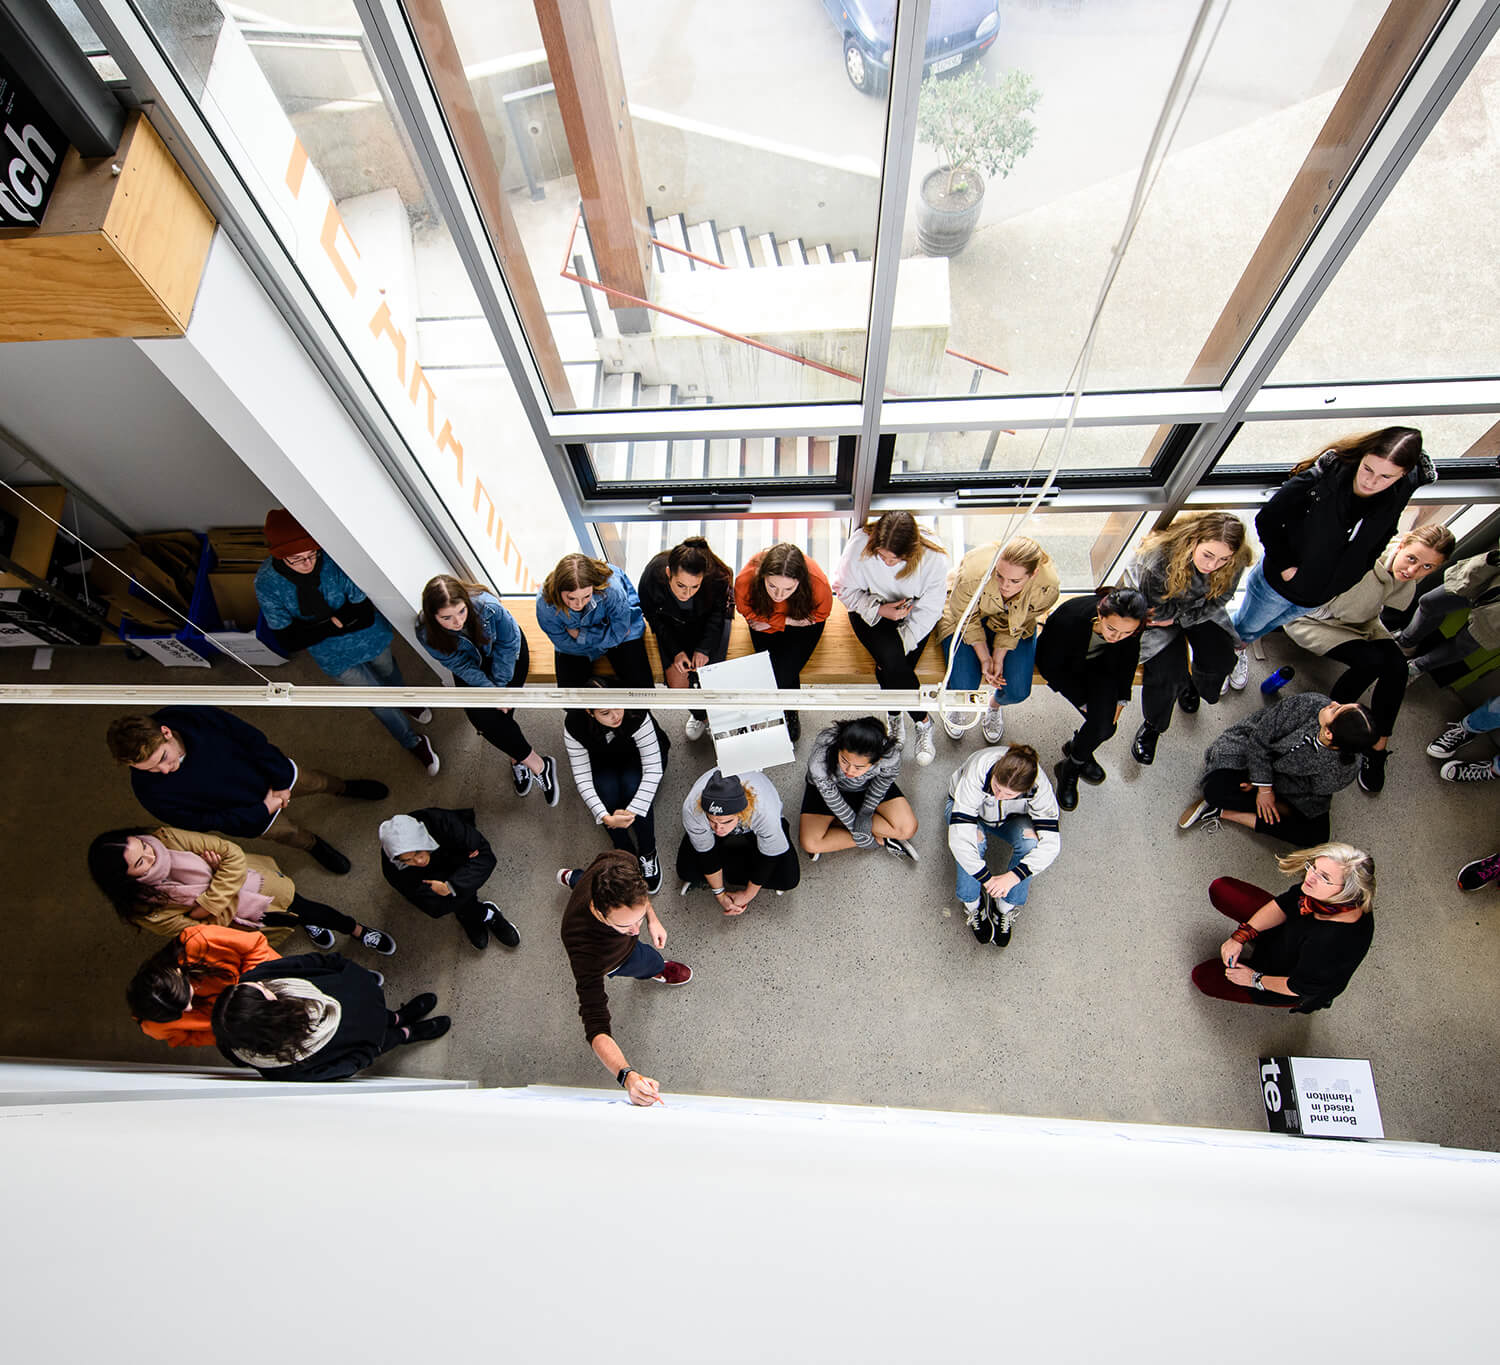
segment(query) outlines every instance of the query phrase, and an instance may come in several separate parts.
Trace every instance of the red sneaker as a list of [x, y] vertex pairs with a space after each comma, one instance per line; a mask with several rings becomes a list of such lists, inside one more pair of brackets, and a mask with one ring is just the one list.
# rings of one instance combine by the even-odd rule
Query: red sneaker
[[651, 978], [653, 981], [671, 986], [679, 986], [685, 984], [691, 980], [693, 975], [691, 968], [679, 962], [666, 961], [662, 973]]

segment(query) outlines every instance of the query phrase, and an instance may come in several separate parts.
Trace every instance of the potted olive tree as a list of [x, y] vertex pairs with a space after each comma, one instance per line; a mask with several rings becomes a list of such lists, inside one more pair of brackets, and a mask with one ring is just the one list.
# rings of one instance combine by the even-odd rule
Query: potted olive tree
[[1031, 115], [1041, 96], [1030, 76], [1016, 69], [1008, 70], [995, 86], [986, 85], [972, 67], [956, 78], [927, 77], [921, 86], [917, 114], [918, 138], [938, 148], [943, 164], [925, 176], [920, 186], [917, 223], [919, 247], [928, 255], [956, 255], [964, 248], [978, 221], [988, 177], [1003, 179], [1032, 147], [1036, 130]]

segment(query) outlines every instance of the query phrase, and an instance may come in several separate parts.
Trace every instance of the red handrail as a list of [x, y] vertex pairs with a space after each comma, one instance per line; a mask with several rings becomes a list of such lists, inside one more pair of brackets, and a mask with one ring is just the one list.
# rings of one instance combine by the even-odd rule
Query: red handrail
[[945, 354], [949, 355], [984, 369], [997, 373], [1009, 376], [1009, 371], [958, 351], [951, 348], [945, 348]]
[[650, 243], [714, 268], [719, 269], [729, 269], [725, 263], [708, 258], [676, 245], [654, 237], [649, 239]]

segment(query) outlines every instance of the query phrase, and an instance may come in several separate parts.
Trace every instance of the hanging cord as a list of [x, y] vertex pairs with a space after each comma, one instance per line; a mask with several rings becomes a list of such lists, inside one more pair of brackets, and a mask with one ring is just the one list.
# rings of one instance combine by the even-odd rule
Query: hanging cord
[[[191, 628], [199, 631], [219, 649], [251, 672], [269, 687], [274, 685], [272, 679], [237, 654], [222, 640], [191, 621], [188, 617], [146, 585], [141, 583], [115, 562], [103, 551], [89, 543], [76, 530], [70, 530], [27, 497], [22, 489], [1, 478], [0, 486], [56, 527], [60, 533], [73, 539], [79, 546], [118, 572], [146, 596]], [[77, 523], [75, 508], [75, 528]]]
[[[1056, 454], [1040, 487], [1017, 521], [1013, 513], [984, 576], [979, 580], [982, 585], [996, 569], [1004, 545], [1028, 524], [1055, 481], [1068, 449], [1077, 414], [1086, 385], [1104, 308], [1140, 219], [1227, 16], [1230, 0], [1203, 0], [1160, 113], [1140, 169], [1119, 240], [1113, 248], [1082, 346], [1069, 373], [1064, 395], [1070, 399]], [[981, 595], [976, 589], [955, 628], [940, 691], [945, 697], [948, 692], [958, 643]], [[936, 705], [946, 724], [965, 733], [980, 722], [982, 708], [965, 724], [952, 720], [953, 707], [940, 696]], [[1022, 482], [1028, 487], [1053, 432], [1047, 428]], [[1215, 8], [1220, 12], [1206, 43], [1200, 42]]]

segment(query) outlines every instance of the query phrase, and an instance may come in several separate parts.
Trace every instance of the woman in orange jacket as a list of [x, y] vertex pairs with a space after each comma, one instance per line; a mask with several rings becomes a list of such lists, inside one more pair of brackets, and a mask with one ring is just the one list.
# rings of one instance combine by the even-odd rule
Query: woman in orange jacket
[[214, 1046], [210, 1017], [219, 994], [253, 967], [280, 957], [262, 933], [244, 931], [213, 924], [200, 924], [187, 928], [141, 966], [127, 989], [127, 1003], [145, 1035], [175, 1046]]
[[[755, 652], [769, 652], [778, 689], [800, 689], [800, 674], [820, 640], [832, 606], [832, 591], [825, 573], [817, 563], [792, 544], [783, 541], [752, 557], [738, 574], [735, 585], [736, 607], [748, 623]], [[795, 709], [786, 712], [787, 729], [794, 743], [800, 736], [800, 719]]]

